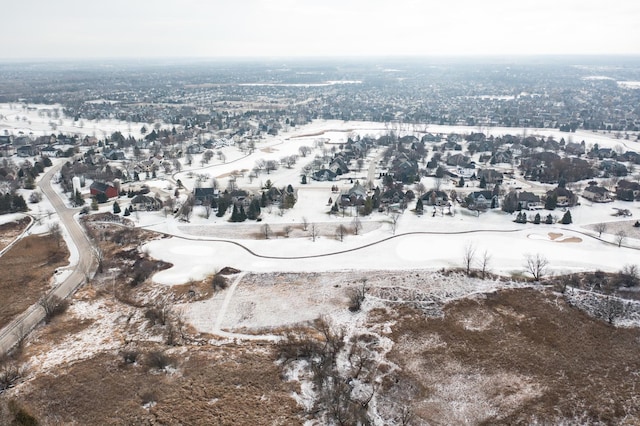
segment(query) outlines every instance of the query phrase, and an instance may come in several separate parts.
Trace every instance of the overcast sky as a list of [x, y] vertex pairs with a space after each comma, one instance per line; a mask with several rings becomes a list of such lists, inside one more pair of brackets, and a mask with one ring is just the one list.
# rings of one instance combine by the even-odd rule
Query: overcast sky
[[66, 58], [227, 57], [356, 56], [562, 54], [640, 54], [640, 2], [635, 0], [443, 0], [439, 1], [421, 0], [201, 0], [106, 0], [7, 0], [2, 8], [0, 59]]

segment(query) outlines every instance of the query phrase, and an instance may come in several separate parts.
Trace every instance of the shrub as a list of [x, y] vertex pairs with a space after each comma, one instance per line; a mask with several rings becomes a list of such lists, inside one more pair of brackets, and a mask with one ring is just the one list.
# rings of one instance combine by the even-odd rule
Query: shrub
[[228, 286], [228, 282], [227, 278], [220, 273], [216, 273], [213, 277], [212, 282], [212, 286], [214, 290], [222, 290], [227, 288]]
[[356, 288], [349, 289], [348, 293], [349, 301], [349, 305], [348, 307], [351, 312], [358, 312], [361, 308], [362, 302], [364, 301], [366, 294], [366, 279], [367, 278], [363, 279], [360, 287]]
[[173, 364], [173, 359], [168, 355], [162, 351], [158, 350], [150, 352], [146, 355], [146, 364], [148, 368], [153, 369], [162, 370], [169, 366]]
[[139, 352], [137, 350], [133, 349], [129, 349], [121, 352], [121, 356], [123, 357], [123, 361], [127, 364], [134, 364], [137, 360], [139, 356]]
[[0, 393], [5, 390], [11, 388], [23, 377], [24, 371], [13, 363], [8, 363], [10, 364], [5, 365], [0, 368]]

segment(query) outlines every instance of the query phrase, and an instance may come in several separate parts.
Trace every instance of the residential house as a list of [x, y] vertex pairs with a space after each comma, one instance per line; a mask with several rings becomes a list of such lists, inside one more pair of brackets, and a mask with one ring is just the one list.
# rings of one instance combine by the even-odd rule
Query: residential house
[[547, 197], [556, 197], [556, 207], [571, 207], [575, 205], [577, 201], [577, 198], [573, 192], [561, 186], [559, 186], [554, 189], [547, 192]]
[[330, 170], [337, 175], [341, 175], [346, 174], [350, 171], [345, 161], [342, 157], [337, 157], [333, 159], [329, 165], [328, 169]]
[[640, 164], [640, 153], [633, 151], [627, 151], [621, 156], [624, 161], [627, 161], [636, 164]]
[[119, 150], [109, 149], [111, 150], [103, 151], [103, 155], [109, 160], [125, 160], [125, 154], [123, 151]]
[[452, 166], [466, 167], [469, 163], [470, 157], [467, 156], [462, 154], [456, 154], [452, 155], [448, 155], [445, 161], [447, 165]]
[[498, 151], [493, 154], [490, 158], [489, 160], [491, 164], [504, 163], [508, 163], [510, 164], [512, 162], [513, 158], [512, 152], [509, 150], [504, 150], [502, 151]]
[[334, 172], [328, 169], [321, 169], [321, 170], [314, 172], [311, 176], [312, 179], [318, 181], [335, 181], [337, 176]]
[[480, 209], [485, 210], [483, 209], [495, 208], [499, 207], [498, 196], [493, 194], [492, 191], [477, 191], [470, 193], [467, 197], [467, 207], [471, 208]]
[[570, 142], [566, 144], [565, 149], [565, 153], [568, 155], [580, 156], [585, 154], [585, 147], [584, 143], [574, 143]]
[[605, 176], [616, 176], [618, 177], [627, 176], [628, 172], [627, 167], [623, 164], [619, 162], [609, 159], [605, 159], [600, 162], [599, 168], [603, 171]]
[[60, 150], [50, 145], [48, 145], [43, 147], [40, 150], [41, 155], [45, 155], [49, 157], [56, 157], [60, 154]]
[[131, 199], [131, 205], [135, 211], [159, 211], [162, 207], [162, 202], [159, 198], [146, 195], [137, 195]]
[[16, 150], [17, 155], [20, 157], [29, 157], [37, 155], [37, 151], [34, 146], [30, 145], [25, 145], [21, 146], [18, 146]]
[[613, 201], [611, 197], [610, 191], [603, 187], [596, 185], [591, 185], [584, 189], [582, 196], [588, 200], [595, 202], [602, 203], [609, 202]]
[[193, 191], [195, 204], [199, 205], [207, 203], [210, 203], [212, 199], [219, 197], [219, 189], [210, 188], [196, 187]]
[[616, 189], [616, 198], [623, 201], [640, 201], [640, 183], [622, 180], [618, 182]]
[[484, 179], [487, 185], [494, 185], [496, 184], [501, 185], [504, 179], [504, 175], [503, 173], [493, 169], [482, 169], [477, 171], [476, 175], [477, 179]]
[[540, 210], [544, 208], [544, 207], [539, 196], [527, 191], [523, 191], [518, 194], [518, 204], [520, 209], [525, 210]]
[[439, 135], [435, 135], [431, 133], [426, 133], [421, 139], [422, 142], [424, 143], [431, 142], [431, 143], [435, 142], [439, 142], [441, 141], [441, 137]]
[[367, 196], [367, 192], [365, 188], [358, 182], [360, 181], [356, 181], [354, 185], [346, 193], [350, 196], [356, 196], [356, 197], [364, 200]]
[[448, 197], [446, 192], [438, 190], [432, 189], [423, 194], [421, 198], [424, 205], [437, 206], [442, 206], [447, 205], [448, 201]]
[[395, 160], [392, 166], [393, 176], [398, 180], [406, 183], [411, 182], [418, 176], [419, 167], [417, 162], [403, 156], [403, 157]]

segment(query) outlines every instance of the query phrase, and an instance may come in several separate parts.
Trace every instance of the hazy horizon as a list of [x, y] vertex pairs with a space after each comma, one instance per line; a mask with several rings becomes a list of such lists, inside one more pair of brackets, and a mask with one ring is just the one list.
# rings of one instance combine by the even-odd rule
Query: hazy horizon
[[287, 0], [244, 0], [232, 3], [216, 1], [204, 3], [193, 0], [159, 0], [151, 4], [137, 0], [119, 0], [96, 4], [74, 0], [26, 0], [5, 4], [0, 35], [5, 42], [0, 45], [2, 61], [179, 59], [222, 60], [312, 58], [395, 58], [575, 55], [640, 55], [640, 32], [635, 21], [640, 14], [640, 4], [619, 0], [601, 1], [547, 0], [515, 2], [504, 0], [481, 2], [470, 0], [454, 0], [434, 5], [416, 0], [399, 0], [393, 3], [380, 0], [357, 0], [316, 2]]

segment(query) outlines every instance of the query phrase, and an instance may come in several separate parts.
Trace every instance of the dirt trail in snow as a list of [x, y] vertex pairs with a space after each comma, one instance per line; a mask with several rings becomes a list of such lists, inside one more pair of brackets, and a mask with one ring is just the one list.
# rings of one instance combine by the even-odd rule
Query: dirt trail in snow
[[253, 335], [229, 332], [221, 330], [221, 326], [227, 312], [230, 303], [234, 293], [243, 278], [246, 274], [246, 272], [241, 272], [236, 278], [232, 284], [228, 289], [224, 300], [219, 312], [218, 313], [212, 334], [226, 338], [244, 340], [260, 340], [275, 341], [280, 340], [278, 336], [266, 334], [258, 335]]

